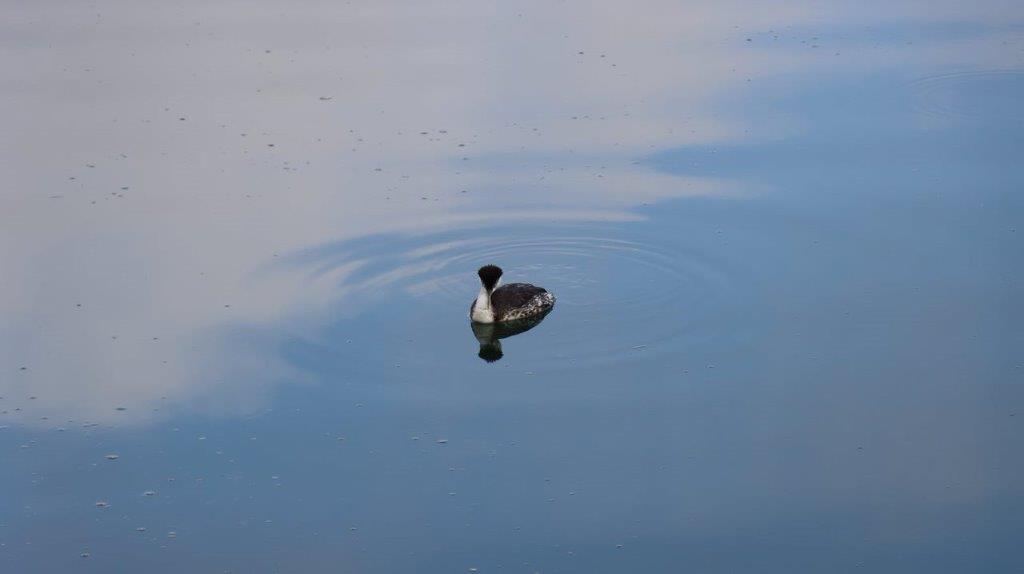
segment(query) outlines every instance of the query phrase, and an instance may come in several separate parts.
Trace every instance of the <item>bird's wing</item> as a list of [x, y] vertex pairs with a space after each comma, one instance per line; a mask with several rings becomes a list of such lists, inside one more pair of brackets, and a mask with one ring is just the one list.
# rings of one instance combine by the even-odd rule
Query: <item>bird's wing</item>
[[500, 287], [491, 294], [491, 301], [493, 306], [497, 309], [511, 309], [523, 306], [535, 296], [546, 291], [544, 288], [538, 287], [531, 284], [521, 283], [512, 283]]

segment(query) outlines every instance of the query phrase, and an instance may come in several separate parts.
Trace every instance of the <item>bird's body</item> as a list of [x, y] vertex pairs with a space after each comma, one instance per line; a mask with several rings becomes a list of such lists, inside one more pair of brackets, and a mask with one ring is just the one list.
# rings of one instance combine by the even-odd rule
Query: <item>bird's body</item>
[[470, 318], [476, 323], [496, 323], [524, 319], [551, 311], [556, 298], [543, 288], [525, 283], [513, 283], [498, 287], [502, 270], [496, 266], [488, 265], [478, 271], [482, 285], [480, 292], [470, 308]]

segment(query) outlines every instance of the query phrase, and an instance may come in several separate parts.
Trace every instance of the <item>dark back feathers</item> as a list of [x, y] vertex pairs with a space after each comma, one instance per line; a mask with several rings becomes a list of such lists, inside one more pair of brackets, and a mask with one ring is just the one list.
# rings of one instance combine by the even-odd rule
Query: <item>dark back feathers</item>
[[531, 284], [521, 283], [511, 283], [500, 287], [491, 294], [491, 303], [500, 316], [507, 311], [523, 306], [535, 296], [546, 291], [544, 288], [538, 287]]

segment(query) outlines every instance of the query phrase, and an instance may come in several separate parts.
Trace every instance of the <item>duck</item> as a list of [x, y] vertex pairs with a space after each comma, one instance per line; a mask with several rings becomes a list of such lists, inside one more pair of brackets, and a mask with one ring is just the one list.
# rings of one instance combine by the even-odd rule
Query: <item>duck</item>
[[552, 310], [556, 299], [554, 295], [541, 287], [526, 283], [513, 283], [499, 286], [504, 271], [493, 263], [479, 268], [478, 275], [481, 282], [481, 288], [478, 295], [471, 305], [469, 314], [472, 322], [485, 324], [515, 321], [545, 314]]

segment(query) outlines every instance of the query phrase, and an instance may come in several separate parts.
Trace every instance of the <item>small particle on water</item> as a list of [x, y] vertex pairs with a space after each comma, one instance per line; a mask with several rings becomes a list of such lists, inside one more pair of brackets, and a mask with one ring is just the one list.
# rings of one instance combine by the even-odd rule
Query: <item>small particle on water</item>
[[169, 531], [167, 535], [168, 538], [176, 538], [176, 532], [174, 531]]
[[156, 496], [157, 492], [153, 490], [148, 490], [144, 491], [143, 496], [148, 496], [146, 497], [152, 496]]
[[111, 453], [111, 454], [104, 455], [106, 459], [111, 461], [119, 459], [119, 455], [117, 454]]
[[109, 507], [109, 503], [105, 501], [97, 501], [94, 505], [98, 508], [105, 508]]
[[88, 552], [83, 552], [79, 555], [83, 558], [88, 558], [92, 555]]
[[118, 408], [117, 406], [115, 410], [120, 411], [125, 411], [127, 410], [126, 407], [120, 406]]
[[144, 527], [137, 527], [136, 530], [138, 532], [145, 532], [146, 530], [146, 528]]
[[437, 439], [437, 444], [446, 444], [448, 443], [448, 439]]

